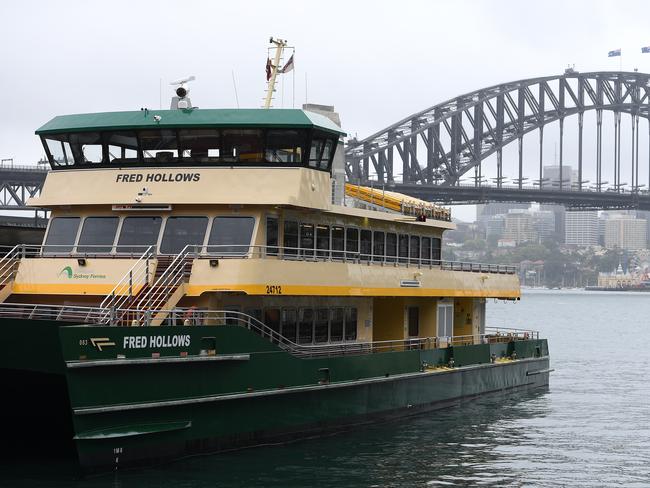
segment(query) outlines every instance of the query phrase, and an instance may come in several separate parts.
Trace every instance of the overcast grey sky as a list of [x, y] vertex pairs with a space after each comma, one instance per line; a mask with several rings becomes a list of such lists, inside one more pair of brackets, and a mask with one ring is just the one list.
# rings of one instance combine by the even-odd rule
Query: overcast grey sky
[[[391, 1], [356, 2], [346, 1], [166, 1], [40, 1], [0, 2], [2, 25], [0, 93], [4, 94], [0, 117], [0, 158], [14, 158], [17, 163], [31, 163], [42, 157], [43, 151], [34, 135], [34, 130], [57, 114], [158, 108], [160, 79], [164, 83], [163, 108], [169, 107], [169, 80], [195, 74], [191, 97], [195, 105], [208, 108], [236, 107], [232, 76], [234, 70], [241, 107], [259, 107], [265, 88], [264, 68], [269, 36], [280, 36], [296, 47], [296, 107], [305, 102], [305, 73], [309, 102], [336, 105], [347, 133], [364, 137], [412, 113], [468, 91], [511, 80], [560, 73], [570, 62], [580, 71], [618, 69], [619, 59], [606, 57], [609, 50], [623, 48], [622, 68], [650, 72], [650, 54], [642, 55], [639, 47], [650, 44], [650, 2], [646, 1]], [[290, 108], [292, 77], [287, 75], [277, 97], [284, 95], [284, 106]]]

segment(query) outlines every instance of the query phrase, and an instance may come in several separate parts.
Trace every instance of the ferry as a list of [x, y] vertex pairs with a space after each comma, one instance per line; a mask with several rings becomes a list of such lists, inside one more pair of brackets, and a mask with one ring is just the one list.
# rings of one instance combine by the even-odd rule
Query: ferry
[[333, 111], [320, 105], [298, 109], [208, 109], [192, 107], [184, 81], [177, 90], [171, 109], [56, 116], [37, 130], [51, 168], [41, 193], [28, 203], [51, 214], [42, 245], [17, 245], [0, 260], [0, 384], [3, 390], [6, 425], [3, 443], [11, 447], [48, 445], [55, 454], [68, 447], [85, 471], [108, 471], [211, 452], [303, 438], [451, 406], [483, 394], [545, 387], [550, 377], [548, 343], [535, 330], [490, 328], [485, 315], [487, 299], [520, 300], [517, 270], [512, 266], [443, 261], [441, 253], [443, 231], [455, 228], [448, 209], [375, 188], [346, 184], [343, 179], [342, 130]]

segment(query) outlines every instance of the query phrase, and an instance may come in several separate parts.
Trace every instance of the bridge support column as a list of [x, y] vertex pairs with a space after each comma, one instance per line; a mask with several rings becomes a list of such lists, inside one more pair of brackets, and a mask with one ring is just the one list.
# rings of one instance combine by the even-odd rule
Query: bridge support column
[[583, 119], [584, 113], [579, 111], [578, 118], [578, 190], [582, 192], [583, 173], [582, 169], [583, 149]]
[[539, 185], [540, 191], [543, 187], [543, 126], [540, 126], [539, 131]]

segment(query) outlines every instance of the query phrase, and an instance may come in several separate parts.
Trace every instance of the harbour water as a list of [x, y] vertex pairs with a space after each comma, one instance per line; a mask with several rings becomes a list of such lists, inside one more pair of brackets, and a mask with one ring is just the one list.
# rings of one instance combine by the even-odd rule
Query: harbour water
[[548, 337], [554, 371], [549, 389], [532, 394], [498, 395], [468, 402], [457, 407], [322, 438], [182, 460], [160, 467], [121, 472], [99, 477], [77, 479], [63, 462], [42, 459], [0, 464], [0, 486], [94, 488], [108, 486], [115, 488], [156, 487], [300, 487], [305, 486], [368, 487], [454, 486], [553, 487], [650, 486], [650, 351], [650, 295], [641, 293], [526, 290], [520, 303], [488, 303], [488, 325], [537, 329], [542, 337]]

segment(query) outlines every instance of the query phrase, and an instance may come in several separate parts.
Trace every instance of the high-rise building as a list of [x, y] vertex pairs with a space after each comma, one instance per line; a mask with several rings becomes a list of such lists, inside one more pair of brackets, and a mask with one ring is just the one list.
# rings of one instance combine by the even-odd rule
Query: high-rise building
[[547, 210], [539, 210], [535, 211], [530, 211], [532, 218], [534, 229], [540, 242], [546, 240], [552, 239], [556, 231], [555, 222], [555, 216], [554, 212]]
[[531, 213], [523, 209], [517, 209], [515, 210], [511, 210], [505, 217], [505, 228], [503, 234], [503, 239], [512, 239], [518, 245], [524, 242], [536, 242], [538, 237], [533, 225], [533, 217]]
[[[576, 171], [573, 171], [571, 166], [566, 165], [562, 165], [561, 172], [562, 174], [560, 179], [560, 167], [559, 165], [543, 166], [543, 175], [542, 188], [547, 189], [555, 189], [570, 190], [573, 185], [578, 183], [578, 176]], [[560, 180], [562, 184], [560, 185]]]
[[583, 246], [592, 246], [598, 244], [598, 215], [597, 211], [567, 211], [565, 219], [565, 242], [568, 245]]
[[628, 250], [636, 250], [645, 249], [647, 244], [647, 221], [644, 219], [638, 219], [632, 216], [626, 215], [620, 215], [605, 221], [605, 228], [604, 243], [606, 248], [618, 248]]

